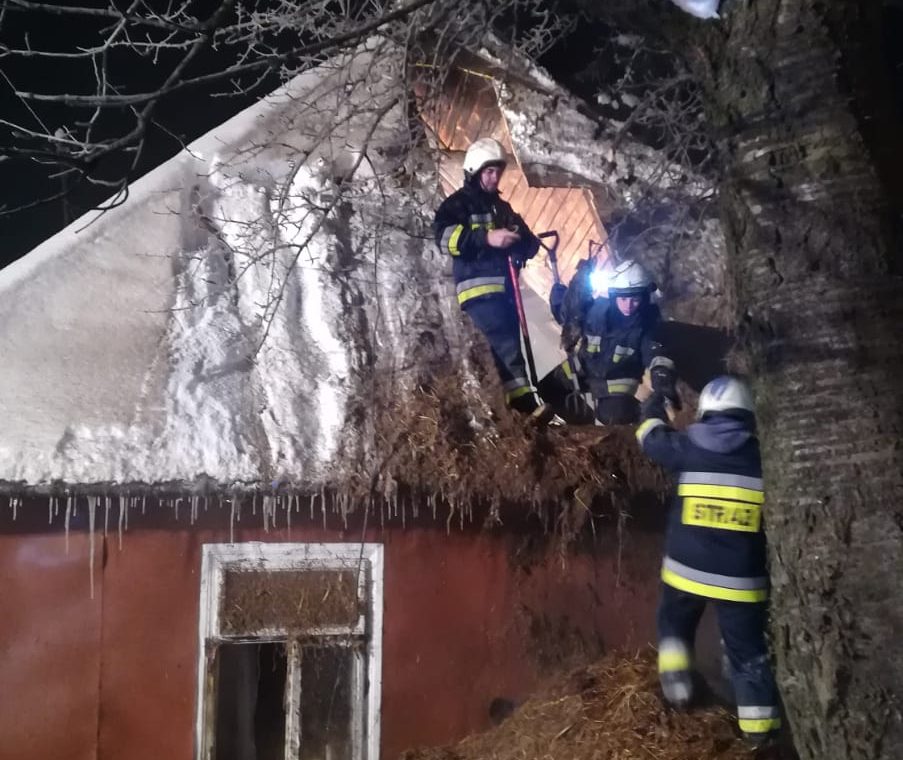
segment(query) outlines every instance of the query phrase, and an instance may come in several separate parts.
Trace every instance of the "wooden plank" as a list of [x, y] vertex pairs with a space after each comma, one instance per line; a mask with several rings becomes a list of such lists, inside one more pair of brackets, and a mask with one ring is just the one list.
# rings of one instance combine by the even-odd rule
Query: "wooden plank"
[[458, 120], [461, 115], [461, 111], [460, 104], [465, 97], [465, 85], [466, 77], [457, 73], [455, 76], [455, 85], [451, 96], [448, 100], [448, 109], [439, 128], [439, 132], [442, 145], [449, 149], [461, 149], [454, 145], [455, 128]]
[[[586, 242], [590, 237], [595, 227], [595, 220], [589, 209], [587, 208], [582, 224], [577, 229], [577, 236], [582, 242], [581, 249], [586, 250]], [[568, 264], [567, 270], [569, 279], [576, 269], [576, 264], [582, 256], [573, 256]]]
[[537, 226], [542, 230], [557, 230], [558, 223], [566, 217], [569, 209], [568, 203], [570, 194], [568, 188], [555, 188], [550, 190], [546, 190], [549, 200], [546, 206], [544, 213], [540, 215], [537, 221]]
[[582, 242], [577, 236], [577, 230], [586, 213], [585, 205], [580, 198], [574, 198], [568, 215], [560, 225], [561, 238], [560, 242], [559, 253], [562, 263], [569, 260], [577, 253], [581, 253], [580, 246]]

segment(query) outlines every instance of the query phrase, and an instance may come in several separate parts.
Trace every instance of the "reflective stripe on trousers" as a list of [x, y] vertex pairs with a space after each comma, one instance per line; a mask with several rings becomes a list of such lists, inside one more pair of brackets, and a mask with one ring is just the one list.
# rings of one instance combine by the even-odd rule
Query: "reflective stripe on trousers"
[[456, 286], [457, 298], [460, 305], [468, 301], [481, 296], [497, 293], [504, 293], [506, 286], [506, 278], [503, 276], [495, 276], [491, 277], [482, 277], [472, 278], [459, 282]]
[[503, 383], [503, 388], [505, 392], [505, 398], [508, 403], [513, 400], [533, 392], [533, 388], [527, 377], [517, 377], [507, 382]]
[[781, 718], [778, 706], [744, 705], [738, 704], [737, 708], [739, 728], [746, 734], [760, 734], [778, 730], [781, 726]]
[[760, 602], [768, 599], [768, 579], [764, 577], [735, 577], [705, 572], [691, 568], [666, 556], [662, 566], [661, 577], [663, 582], [676, 589], [703, 597], [738, 602]]
[[618, 363], [623, 359], [629, 357], [635, 353], [635, 349], [627, 346], [616, 345], [614, 349], [613, 358], [613, 363]]

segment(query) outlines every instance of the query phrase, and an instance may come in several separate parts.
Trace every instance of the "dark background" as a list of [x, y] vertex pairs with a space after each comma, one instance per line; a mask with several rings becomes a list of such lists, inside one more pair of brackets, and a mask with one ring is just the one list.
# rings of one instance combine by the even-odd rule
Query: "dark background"
[[[176, 154], [188, 142], [209, 131], [280, 84], [275, 76], [261, 83], [252, 94], [217, 98], [211, 91], [196, 90], [175, 94], [161, 101], [132, 180]], [[0, 214], [0, 268], [15, 260], [111, 195], [111, 189], [93, 187], [84, 182], [67, 188], [66, 197], [10, 214]], [[93, 93], [94, 73], [86, 66], [59, 59], [5, 59], [0, 59], [0, 117], [16, 122], [28, 118], [5, 76], [21, 89], [50, 93]], [[0, 45], [21, 46], [27, 34], [33, 48], [63, 51], [101, 39], [101, 24], [95, 20], [56, 16], [40, 13], [7, 11], [0, 29]], [[585, 75], [597, 60], [600, 29], [584, 22], [565, 40], [556, 45], [541, 61], [559, 81], [591, 99], [595, 83]], [[26, 205], [64, 189], [53, 169], [28, 160], [15, 159], [0, 163], [0, 208]], [[173, 65], [164, 57], [158, 66], [146, 59], [126, 55], [111, 58], [110, 67], [117, 82], [127, 83], [131, 91], [144, 91], [157, 85]], [[887, 66], [894, 79], [899, 101], [903, 104], [903, 3], [885, 6]], [[53, 105], [35, 106], [42, 120], [53, 128], [87, 117], [91, 112]], [[129, 128], [132, 119], [128, 113], [106, 111], [99, 128], [117, 134]], [[210, 52], [197, 61], [194, 73], [216, 70], [234, 60], [228, 52]], [[101, 176], [120, 177], [132, 159], [131, 154], [106, 159], [99, 168]], [[13, 138], [8, 129], [0, 128], [0, 145], [11, 145]], [[200, 17], [213, 0], [199, 0], [195, 9]], [[79, 4], [106, 7], [106, 0], [90, 0]]]

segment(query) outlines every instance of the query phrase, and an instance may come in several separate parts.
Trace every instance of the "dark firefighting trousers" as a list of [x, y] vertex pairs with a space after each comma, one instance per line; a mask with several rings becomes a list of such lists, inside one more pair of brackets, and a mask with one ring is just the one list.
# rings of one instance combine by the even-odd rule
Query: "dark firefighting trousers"
[[768, 609], [767, 602], [737, 602], [709, 599], [681, 591], [663, 583], [657, 619], [659, 643], [659, 672], [663, 682], [670, 676], [689, 675], [696, 630], [707, 602], [713, 603], [730, 668], [741, 732], [753, 739], [780, 729], [780, 717], [777, 688], [768, 658], [766, 632]]
[[520, 325], [513, 298], [506, 294], [499, 294], [466, 302], [464, 309], [475, 325], [483, 334], [489, 343], [492, 355], [504, 389], [506, 402], [511, 407], [524, 412], [530, 412], [537, 408], [538, 404], [534, 390], [529, 379], [526, 364], [521, 347]]
[[604, 425], [620, 425], [633, 424], [639, 421], [640, 404], [632, 394], [613, 394], [594, 399], [595, 403], [595, 413], [584, 401], [576, 404], [573, 395], [575, 389], [572, 377], [574, 364], [578, 367], [577, 375], [581, 394], [590, 391], [589, 387], [583, 372], [579, 368], [579, 359], [562, 361], [538, 382], [538, 390], [542, 399], [551, 404], [555, 412], [570, 425], [592, 425], [595, 419]]

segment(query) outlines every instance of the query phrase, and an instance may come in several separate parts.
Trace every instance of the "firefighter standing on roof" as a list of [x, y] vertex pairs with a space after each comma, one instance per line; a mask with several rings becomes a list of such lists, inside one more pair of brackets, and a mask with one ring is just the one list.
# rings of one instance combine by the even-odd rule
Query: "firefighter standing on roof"
[[518, 269], [539, 250], [539, 241], [529, 230], [523, 220], [498, 193], [499, 180], [506, 165], [505, 149], [493, 138], [481, 138], [467, 149], [464, 161], [464, 185], [440, 204], [434, 223], [434, 236], [440, 249], [452, 257], [458, 303], [487, 339], [506, 394], [506, 402], [519, 412], [534, 413], [541, 405], [531, 384], [522, 352], [518, 317], [513, 297], [514, 284], [509, 274], [508, 255]]
[[[612, 268], [597, 298], [587, 297], [592, 290], [585, 281], [592, 276], [592, 266], [578, 266], [577, 274], [567, 290], [575, 299], [560, 290], [552, 293], [552, 310], [557, 319], [564, 324], [562, 343], [580, 343], [574, 359], [562, 363], [539, 382], [539, 391], [567, 421], [575, 423], [588, 421], [573, 419], [564, 405], [564, 399], [572, 388], [570, 372], [577, 371], [581, 387], [589, 390], [595, 402], [595, 419], [604, 424], [630, 424], [639, 421], [640, 407], [635, 395], [647, 369], [650, 373], [652, 389], [661, 393], [677, 408], [681, 405], [676, 389], [675, 366], [658, 339], [657, 328], [661, 319], [658, 307], [650, 301], [656, 286], [649, 272], [636, 261], [626, 260]], [[562, 316], [560, 306], [562, 302], [576, 304], [572, 309], [577, 314]], [[573, 330], [572, 319], [576, 321], [578, 327]], [[564, 345], [565, 350], [571, 351], [572, 345]]]
[[735, 693], [740, 728], [746, 738], [758, 744], [770, 740], [780, 727], [777, 689], [769, 663], [766, 640], [768, 585], [765, 536], [762, 523], [764, 498], [759, 444], [756, 436], [752, 394], [746, 383], [727, 375], [711, 381], [701, 392], [696, 423], [681, 433], [667, 425], [663, 397], [655, 393], [644, 403], [643, 416], [647, 418], [637, 430], [637, 437], [647, 456], [680, 476], [678, 490], [669, 515], [658, 620], [660, 680], [666, 700], [681, 707], [693, 699], [692, 654], [696, 629], [707, 601], [714, 602]]

